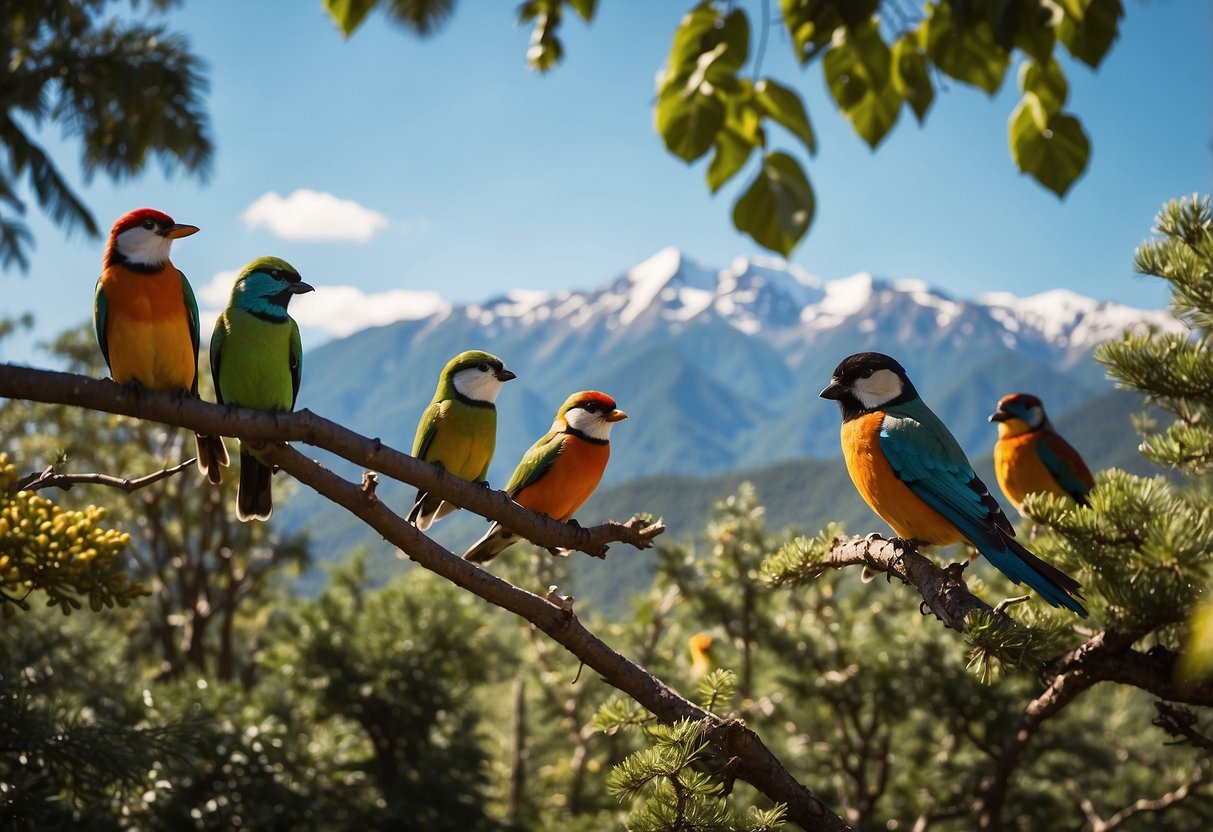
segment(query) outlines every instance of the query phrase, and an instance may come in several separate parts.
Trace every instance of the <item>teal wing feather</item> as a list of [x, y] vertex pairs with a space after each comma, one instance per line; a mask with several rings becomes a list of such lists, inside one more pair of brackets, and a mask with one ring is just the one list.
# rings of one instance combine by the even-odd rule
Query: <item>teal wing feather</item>
[[292, 389], [291, 410], [294, 410], [301, 384], [303, 360], [303, 353], [299, 328], [294, 319], [290, 319], [291, 332], [290, 337], [290, 354], [289, 358], [292, 383]]
[[191, 392], [196, 396], [198, 392], [198, 383], [197, 362], [200, 345], [200, 320], [197, 302], [191, 286], [184, 274], [179, 270], [183, 294], [190, 330], [195, 366], [194, 380]]
[[1013, 527], [984, 484], [974, 473], [958, 443], [943, 424], [924, 404], [912, 413], [886, 416], [880, 435], [880, 446], [897, 477], [917, 496], [952, 524], [998, 569], [1016, 584], [1025, 583], [1052, 604], [1064, 606], [1085, 617], [1087, 612], [1072, 596], [1079, 596], [1080, 584], [1057, 568], [1039, 559], [1015, 540]]
[[226, 318], [227, 314], [225, 310], [219, 317], [217, 321], [211, 337], [209, 350], [212, 378], [215, 390], [216, 399], [219, 404], [226, 404], [222, 388], [220, 371], [222, 359], [223, 348], [227, 333]]
[[110, 364], [107, 333], [108, 301], [99, 277], [95, 288], [94, 307], [94, 327], [99, 346], [108, 368]]
[[1076, 450], [1058, 434], [1044, 430], [1035, 446], [1036, 451], [1041, 461], [1065, 491], [1080, 505], [1088, 504], [1087, 495], [1095, 483], [1088, 468]]
[[530, 447], [517, 467], [507, 485], [505, 490], [512, 497], [544, 476], [563, 450], [566, 434], [562, 432], [549, 432]]

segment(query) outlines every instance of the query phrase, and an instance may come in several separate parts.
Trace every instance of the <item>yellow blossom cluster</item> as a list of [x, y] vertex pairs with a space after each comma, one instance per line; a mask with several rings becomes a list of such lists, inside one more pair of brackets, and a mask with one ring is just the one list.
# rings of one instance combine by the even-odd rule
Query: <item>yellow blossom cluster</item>
[[131, 582], [122, 569], [122, 555], [130, 539], [130, 534], [102, 527], [105, 510], [92, 505], [81, 511], [66, 510], [35, 492], [11, 490], [20, 479], [17, 470], [4, 453], [0, 453], [0, 610], [7, 619], [19, 609], [29, 609], [25, 599], [33, 590], [46, 593], [48, 606], [58, 606], [66, 614], [81, 607], [83, 597], [94, 611], [115, 605], [127, 606], [131, 600], [148, 593], [142, 585]]

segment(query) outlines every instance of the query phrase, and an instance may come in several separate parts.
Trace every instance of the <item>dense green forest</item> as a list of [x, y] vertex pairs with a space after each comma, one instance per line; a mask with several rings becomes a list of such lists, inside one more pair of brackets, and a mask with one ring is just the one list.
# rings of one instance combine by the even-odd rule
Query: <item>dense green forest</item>
[[[883, 558], [873, 544], [775, 531], [752, 486], [716, 502], [697, 533], [641, 553], [615, 543], [605, 561], [653, 559], [656, 577], [625, 613], [609, 619], [592, 612], [582, 622], [639, 666], [727, 721], [658, 719], [625, 692], [627, 682], [582, 665], [544, 623], [512, 616], [423, 568], [404, 569], [383, 586], [372, 587], [360, 555], [333, 569], [313, 598], [290, 593], [290, 580], [310, 558], [307, 540], [277, 538], [273, 524], [239, 524], [230, 518], [233, 484], [202, 488], [191, 468], [123, 491], [79, 482], [65, 492], [45, 490], [63, 471], [145, 473], [188, 455], [189, 433], [89, 409], [10, 398], [0, 408], [4, 448], [4, 586], [0, 676], [6, 708], [0, 722], [0, 796], [5, 816], [19, 828], [139, 828], [678, 829], [786, 829], [781, 808], [741, 782], [763, 783], [724, 726], [745, 724], [826, 809], [817, 828], [905, 829], [1207, 829], [1213, 814], [1208, 797], [1210, 679], [1201, 667], [1209, 636], [1187, 623], [1208, 583], [1213, 527], [1204, 472], [1210, 454], [1207, 323], [1213, 312], [1213, 221], [1207, 200], [1185, 200], [1163, 210], [1156, 239], [1140, 249], [1137, 268], [1173, 282], [1176, 313], [1193, 335], [1134, 335], [1105, 345], [1097, 356], [1121, 383], [1149, 394], [1156, 408], [1142, 452], [1176, 478], [1104, 470], [1087, 509], [1047, 496], [1030, 498], [1032, 548], [1082, 579], [1090, 620], [1030, 600], [990, 610], [1012, 587], [992, 571], [966, 575], [973, 611], [960, 634], [946, 628], [953, 602], [933, 603], [916, 553]], [[569, 613], [573, 559], [520, 547], [492, 565], [499, 575]], [[79, 331], [54, 346], [73, 371], [97, 375], [97, 352]], [[868, 561], [901, 581], [858, 582], [858, 568], [837, 569], [848, 548], [868, 546]], [[0, 376], [6, 391], [20, 371], [7, 365]], [[1186, 649], [1188, 676], [1174, 675]]]

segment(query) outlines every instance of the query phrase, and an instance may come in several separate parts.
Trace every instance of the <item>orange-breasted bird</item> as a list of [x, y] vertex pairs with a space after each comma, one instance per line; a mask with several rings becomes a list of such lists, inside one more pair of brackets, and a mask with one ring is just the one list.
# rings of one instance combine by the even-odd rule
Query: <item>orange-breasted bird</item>
[[702, 632], [692, 636], [689, 640], [689, 649], [691, 660], [693, 676], [698, 679], [706, 675], [712, 668], [714, 663], [710, 653], [713, 643], [712, 637], [707, 633]]
[[1002, 491], [1021, 513], [1024, 499], [1029, 493], [1043, 492], [1071, 497], [1079, 505], [1088, 505], [1087, 495], [1095, 484], [1092, 474], [1077, 451], [1052, 428], [1039, 397], [1016, 392], [1003, 397], [988, 420], [998, 424], [999, 438], [994, 450], [995, 473]]
[[[97, 282], [94, 303], [94, 325], [100, 348], [115, 382], [153, 391], [182, 391], [198, 397], [199, 314], [194, 294], [184, 275], [169, 260], [172, 241], [198, 232], [197, 226], [176, 223], [161, 211], [144, 208], [129, 212], [113, 225], [106, 248], [102, 272]], [[221, 438], [197, 435], [197, 466], [213, 484], [221, 481], [220, 467], [230, 463]]]
[[841, 442], [848, 471], [861, 496], [900, 538], [928, 545], [971, 544], [1015, 584], [1025, 583], [1052, 604], [1064, 606], [1086, 618], [1087, 612], [1075, 598], [1081, 598], [1079, 582], [1034, 555], [1014, 539], [1016, 532], [992, 496], [974, 472], [960, 446], [946, 427], [921, 399], [901, 364], [885, 354], [866, 352], [849, 356], [838, 365], [821, 397], [838, 401], [842, 412]]
[[[609, 457], [609, 440], [611, 429], [615, 423], [627, 418], [627, 414], [617, 408], [614, 398], [597, 391], [581, 391], [570, 396], [559, 409], [550, 430], [527, 451], [504, 490], [520, 505], [566, 523], [592, 493], [600, 481]], [[480, 563], [489, 562], [521, 537], [495, 522], [485, 535], [464, 554], [465, 559]]]

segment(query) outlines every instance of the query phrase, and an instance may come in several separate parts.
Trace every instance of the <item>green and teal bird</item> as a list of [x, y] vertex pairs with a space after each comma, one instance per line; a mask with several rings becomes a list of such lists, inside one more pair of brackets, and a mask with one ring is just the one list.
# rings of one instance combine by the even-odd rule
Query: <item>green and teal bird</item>
[[[450, 360], [442, 370], [434, 397], [422, 416], [417, 429], [412, 452], [415, 457], [441, 466], [454, 475], [475, 482], [485, 482], [494, 451], [497, 425], [495, 401], [503, 383], [516, 377], [495, 355], [479, 350], [469, 350], [461, 353]], [[453, 512], [457, 507], [420, 489], [407, 519], [421, 530], [426, 530], [437, 520]]]
[[[293, 410], [300, 386], [303, 356], [298, 325], [288, 314], [287, 307], [292, 296], [313, 291], [288, 262], [274, 257], [261, 257], [249, 263], [236, 278], [229, 304], [217, 320], [210, 344], [211, 368], [218, 401], [223, 404], [284, 413]], [[241, 466], [237, 504], [237, 517], [242, 521], [269, 518], [272, 512], [271, 467], [261, 462], [240, 443]]]

